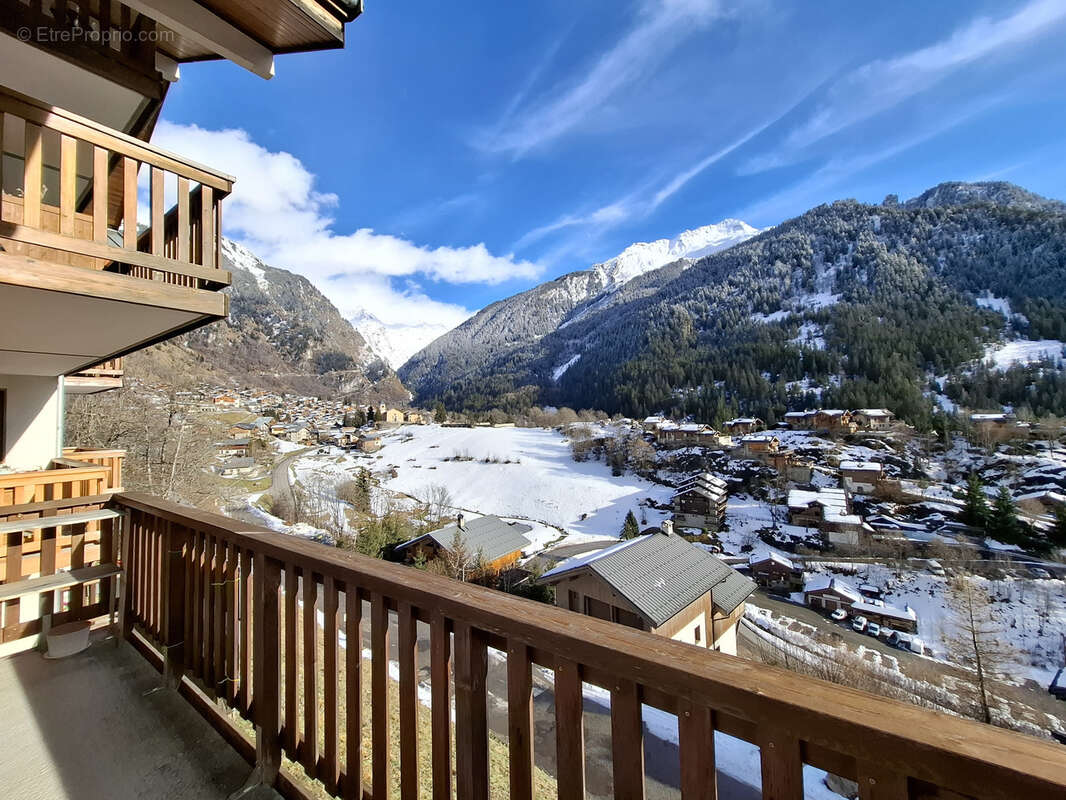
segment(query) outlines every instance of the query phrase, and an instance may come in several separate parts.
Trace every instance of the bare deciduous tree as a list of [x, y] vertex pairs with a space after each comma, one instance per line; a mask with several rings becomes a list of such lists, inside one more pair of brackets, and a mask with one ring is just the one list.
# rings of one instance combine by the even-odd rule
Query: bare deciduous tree
[[992, 605], [988, 594], [975, 579], [960, 576], [951, 582], [949, 598], [958, 618], [956, 630], [951, 638], [952, 653], [974, 673], [974, 686], [981, 718], [985, 722], [991, 724], [993, 720], [991, 710], [992, 684], [996, 676], [1002, 674], [1007, 661], [1007, 651], [998, 637], [998, 626], [992, 618]]

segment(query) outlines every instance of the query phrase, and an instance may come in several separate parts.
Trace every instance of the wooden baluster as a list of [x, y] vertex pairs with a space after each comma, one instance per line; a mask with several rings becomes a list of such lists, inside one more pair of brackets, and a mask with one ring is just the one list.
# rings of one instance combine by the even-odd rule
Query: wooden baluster
[[256, 741], [256, 766], [247, 784], [273, 785], [281, 765], [281, 740], [279, 733], [280, 624], [279, 594], [281, 575], [279, 563], [257, 552], [254, 565], [254, 581], [256, 614], [253, 621], [254, 668]]
[[74, 237], [74, 221], [76, 197], [77, 165], [77, 140], [63, 133], [60, 138], [60, 171], [59, 175], [60, 189], [60, 234], [69, 237]]
[[585, 796], [585, 756], [583, 722], [583, 694], [579, 665], [566, 659], [557, 658], [555, 672], [555, 705], [558, 794], [560, 800], [582, 800]]
[[398, 609], [398, 651], [399, 693], [400, 761], [400, 788], [401, 800], [418, 800], [418, 787], [417, 700], [417, 623], [410, 602], [401, 602]]
[[4, 172], [3, 159], [2, 155], [3, 151], [5, 123], [5, 113], [0, 109], [0, 221], [6, 221], [7, 217], [4, 211], [4, 206], [3, 202], [4, 194], [3, 188], [4, 184]]
[[224, 631], [225, 655], [225, 696], [230, 704], [235, 707], [238, 694], [239, 632], [237, 609], [237, 567], [238, 549], [236, 544], [227, 542], [226, 549], [225, 586], [226, 612], [226, 623]]
[[[93, 240], [100, 244], [108, 244], [108, 149], [96, 145], [93, 149], [93, 194], [92, 198], [93, 230]], [[101, 260], [97, 260], [98, 268], [102, 268], [105, 263]]]
[[358, 591], [349, 579], [345, 586], [345, 671], [346, 745], [343, 796], [346, 800], [363, 800], [362, 770], [362, 600]]
[[136, 573], [140, 570], [140, 563], [136, 561], [133, 543], [133, 521], [135, 512], [129, 511], [121, 522], [120, 526], [121, 548], [121, 564], [123, 572], [119, 579], [120, 593], [120, 635], [123, 640], [130, 640], [134, 619], [134, 608], [133, 599]]
[[205, 534], [199, 531], [195, 531], [194, 536], [191, 568], [192, 578], [193, 606], [191, 617], [192, 640], [190, 653], [192, 662], [191, 668], [196, 676], [203, 679], [204, 675], [203, 647], [204, 635], [203, 623], [205, 599], [202, 562], [204, 552]]
[[308, 775], [315, 778], [317, 774], [318, 747], [317, 702], [317, 681], [318, 659], [317, 636], [318, 628], [316, 614], [318, 595], [318, 585], [312, 572], [304, 568], [302, 578], [303, 600], [302, 618], [303, 622], [303, 702], [304, 738], [301, 761]]
[[[82, 523], [70, 527], [71, 533], [70, 569], [82, 569], [85, 565], [85, 543], [86, 525]], [[71, 619], [78, 619], [83, 606], [83, 594], [84, 588], [80, 586], [75, 586], [70, 589], [70, 605]]]
[[214, 267], [221, 267], [222, 263], [221, 254], [222, 226], [222, 197], [215, 199], [215, 216], [214, 227], [215, 231], [214, 244]]
[[185, 264], [190, 262], [190, 215], [189, 178], [178, 176], [177, 183], [177, 259]]
[[715, 745], [713, 713], [709, 708], [686, 701], [682, 702], [678, 717], [681, 785], [682, 800], [717, 800]]
[[172, 688], [177, 688], [182, 678], [185, 660], [184, 654], [185, 630], [186, 543], [188, 534], [183, 528], [167, 521], [164, 548], [164, 601], [162, 642], [164, 647], [164, 677], [166, 684]]
[[215, 245], [214, 234], [214, 211], [213, 188], [201, 184], [201, 236], [202, 266], [215, 268]]
[[389, 618], [384, 596], [374, 592], [371, 597], [371, 708], [372, 752], [372, 797], [387, 800], [389, 793], [389, 733], [388, 682], [389, 632]]
[[432, 767], [433, 800], [451, 800], [451, 705], [450, 698], [451, 642], [446, 619], [440, 609], [434, 609], [431, 621], [431, 692]]
[[128, 250], [137, 251], [137, 208], [138, 204], [137, 189], [137, 174], [138, 164], [136, 160], [124, 156], [123, 161], [123, 247]]
[[252, 705], [250, 634], [253, 592], [251, 570], [251, 555], [249, 550], [242, 548], [240, 552], [239, 566], [240, 574], [240, 589], [239, 612], [240, 617], [239, 646], [240, 658], [238, 707], [246, 713], [251, 711]]
[[183, 577], [184, 589], [184, 613], [183, 640], [185, 644], [183, 651], [183, 665], [186, 671], [194, 670], [194, 652], [197, 648], [195, 636], [193, 632], [195, 616], [195, 607], [194, 576], [196, 571], [195, 566], [195, 543], [198, 535], [196, 531], [185, 527], [184, 554], [185, 565]]
[[639, 688], [633, 681], [619, 679], [611, 693], [611, 733], [614, 797], [618, 800], [644, 800], [645, 789], [642, 709]]
[[136, 587], [133, 597], [135, 608], [136, 621], [144, 626], [146, 616], [146, 596], [150, 566], [147, 561], [142, 511], [137, 510], [132, 513], [131, 521], [133, 549], [136, 553]]
[[524, 643], [509, 641], [507, 659], [508, 713], [509, 769], [510, 797], [516, 800], [532, 800], [534, 763], [533, 742], [532, 664], [530, 650]]
[[204, 682], [209, 692], [214, 692], [218, 678], [215, 668], [214, 649], [214, 624], [216, 609], [217, 591], [215, 586], [214, 563], [216, 556], [217, 538], [208, 534], [205, 541], [205, 548], [203, 568], [203, 575], [205, 599], [205, 606], [203, 626], [204, 674]]
[[297, 658], [297, 609], [298, 583], [294, 564], [286, 564], [284, 573], [285, 623], [285, 744], [289, 757], [295, 760], [300, 742], [297, 709], [298, 665]]
[[150, 171], [150, 198], [151, 254], [159, 256], [164, 255], [164, 170], [152, 165]]
[[757, 741], [761, 754], [762, 790], [764, 800], [803, 800], [803, 772], [800, 745], [798, 740], [781, 732], [760, 730]]
[[42, 175], [42, 135], [40, 126], [27, 121], [25, 125], [25, 147], [23, 197], [23, 224], [30, 228], [41, 229]]
[[457, 800], [488, 800], [489, 766], [486, 681], [487, 665], [487, 650], [484, 638], [467, 623], [456, 622], [454, 626], [455, 634], [455, 703]]
[[[8, 533], [5, 554], [5, 583], [12, 583], [22, 580], [22, 553], [23, 531]], [[20, 625], [20, 603], [18, 599], [5, 601], [3, 608], [4, 612], [4, 619], [3, 642], [11, 641], [19, 637]]]
[[337, 793], [339, 774], [338, 747], [338, 640], [339, 606], [338, 590], [334, 578], [330, 575], [325, 575], [323, 587], [324, 627], [323, 661], [324, 705], [323, 766], [321, 778], [331, 796]]
[[892, 771], [874, 762], [859, 760], [858, 765], [858, 775], [857, 780], [859, 795], [859, 800], [907, 800], [910, 796], [907, 775]]
[[212, 628], [214, 671], [213, 686], [217, 697], [225, 697], [225, 683], [227, 676], [225, 670], [225, 643], [224, 638], [226, 606], [225, 601], [225, 556], [226, 552], [225, 543], [221, 538], [216, 538], [215, 543], [212, 598], [214, 605], [213, 609]]

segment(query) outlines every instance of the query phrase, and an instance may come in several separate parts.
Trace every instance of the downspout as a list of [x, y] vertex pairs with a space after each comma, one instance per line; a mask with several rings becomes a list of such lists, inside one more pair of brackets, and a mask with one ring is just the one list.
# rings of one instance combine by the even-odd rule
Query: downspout
[[54, 458], [62, 457], [64, 447], [65, 431], [65, 376], [60, 375], [58, 379], [57, 398], [57, 419], [56, 423], [57, 433], [57, 451]]

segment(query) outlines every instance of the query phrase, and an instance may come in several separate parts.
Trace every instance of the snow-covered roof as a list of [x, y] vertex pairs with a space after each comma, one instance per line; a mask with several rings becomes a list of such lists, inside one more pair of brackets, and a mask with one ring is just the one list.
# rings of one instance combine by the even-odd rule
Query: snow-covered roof
[[846, 493], [843, 489], [829, 488], [824, 488], [814, 491], [793, 489], [789, 491], [788, 504], [789, 508], [805, 508], [817, 502], [824, 507], [837, 509], [842, 513], [847, 507], [847, 498]]
[[874, 408], [872, 409], [858, 409], [857, 412], [866, 416], [893, 416], [892, 412], [883, 408]]
[[752, 552], [749, 556], [748, 562], [750, 566], [769, 560], [773, 561], [791, 570], [797, 568], [793, 561], [774, 551], [764, 551], [762, 552]]
[[976, 414], [971, 414], [970, 419], [974, 421], [1005, 421], [1008, 419], [1009, 415], [1002, 413], [974, 413]]
[[883, 467], [882, 463], [870, 461], [861, 461], [847, 460], [840, 463], [840, 469], [850, 471], [873, 471], [880, 472]]
[[796, 419], [801, 418], [805, 418], [813, 415], [818, 412], [809, 410], [807, 411], [791, 412], [787, 412], [784, 416], [786, 419], [791, 418]]
[[852, 611], [857, 612], [875, 614], [886, 617], [916, 621], [917, 617], [916, 613], [910, 606], [906, 606], [902, 609], [882, 603], [876, 603], [861, 600], [852, 604]]
[[832, 591], [850, 600], [854, 604], [863, 602], [862, 595], [854, 589], [851, 585], [840, 579], [829, 575], [814, 575], [807, 580], [804, 587], [804, 593], [827, 590]]

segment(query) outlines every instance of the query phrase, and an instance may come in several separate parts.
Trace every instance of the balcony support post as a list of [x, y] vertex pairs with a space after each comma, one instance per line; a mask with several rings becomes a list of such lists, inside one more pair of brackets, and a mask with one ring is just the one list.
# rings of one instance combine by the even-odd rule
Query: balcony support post
[[280, 673], [280, 604], [281, 564], [258, 551], [254, 557], [252, 580], [257, 613], [253, 615], [253, 675], [254, 695], [252, 713], [255, 723], [256, 745], [256, 765], [240, 790], [230, 796], [230, 800], [236, 800], [262, 786], [274, 786], [281, 766], [280, 707], [279, 677]]

